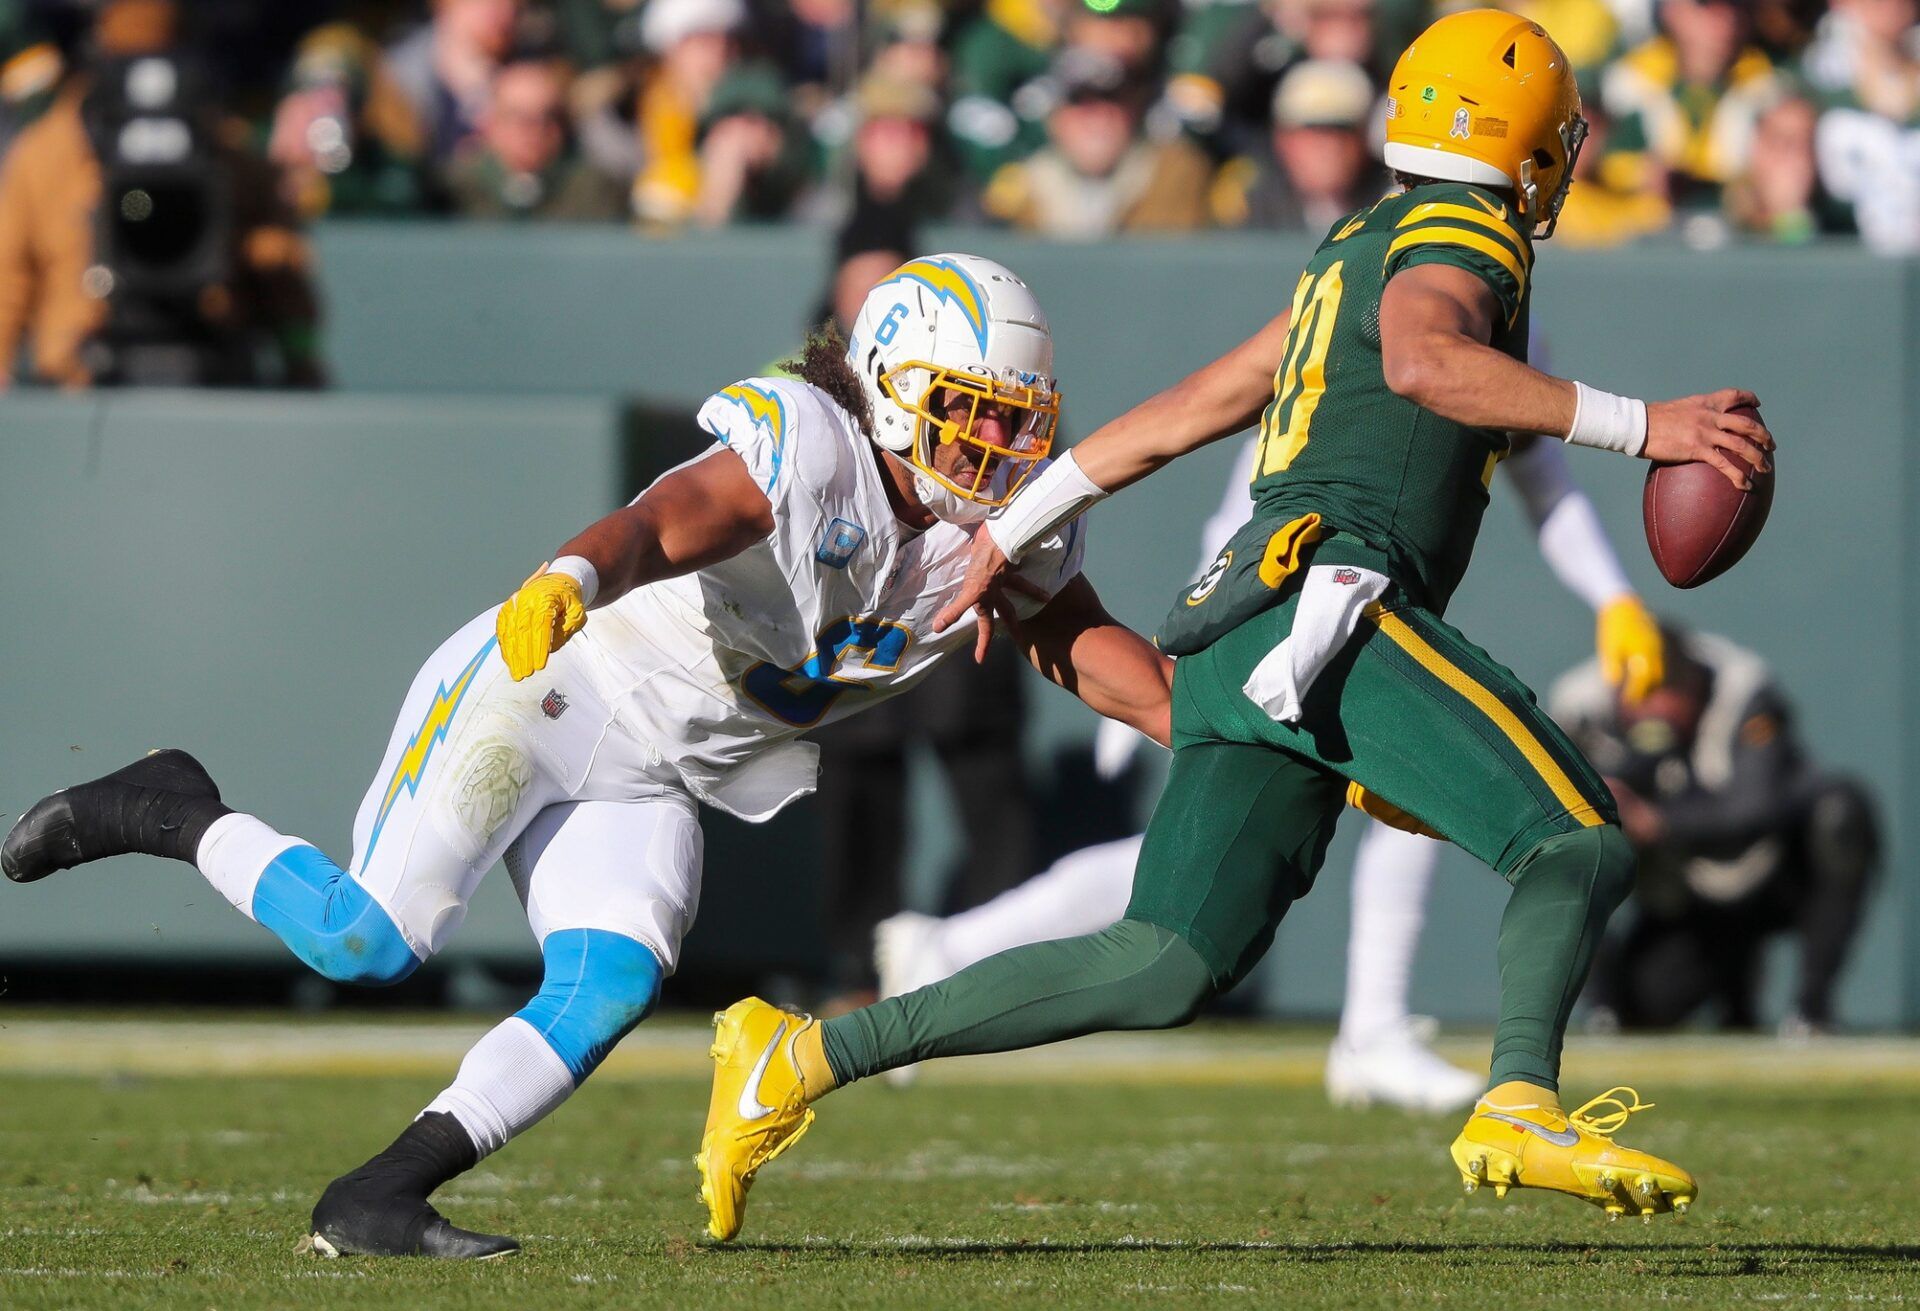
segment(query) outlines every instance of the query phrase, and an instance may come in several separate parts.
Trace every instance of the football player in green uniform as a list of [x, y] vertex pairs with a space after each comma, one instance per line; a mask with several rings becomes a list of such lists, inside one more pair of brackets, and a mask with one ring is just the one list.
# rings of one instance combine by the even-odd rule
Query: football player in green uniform
[[[1451, 1150], [1466, 1187], [1543, 1187], [1585, 1198], [1615, 1216], [1685, 1210], [1698, 1191], [1686, 1170], [1610, 1138], [1643, 1103], [1617, 1087], [1569, 1113], [1559, 1104], [1558, 1075], [1564, 1028], [1606, 921], [1632, 885], [1633, 859], [1606, 786], [1519, 680], [1443, 619], [1472, 552], [1494, 468], [1518, 432], [1669, 462], [1708, 461], [1740, 487], [1769, 465], [1770, 434], [1733, 410], [1757, 398], [1736, 388], [1652, 405], [1549, 376], [1524, 363], [1534, 242], [1551, 234], [1586, 127], [1567, 58], [1539, 25], [1490, 8], [1443, 17], [1404, 52], [1390, 81], [1385, 156], [1403, 189], [1334, 225], [1297, 284], [1289, 310], [1235, 350], [1098, 431], [1030, 484], [976, 539], [971, 593], [990, 608], [1006, 563], [1060, 523], [1174, 458], [1260, 420], [1251, 520], [1175, 604], [1159, 640], [1176, 657], [1171, 772], [1146, 834], [1126, 917], [1102, 933], [1008, 950], [939, 983], [821, 1023], [748, 999], [721, 1015], [713, 1053], [718, 1066], [699, 1166], [712, 1234], [733, 1237], [755, 1172], [807, 1128], [813, 1101], [846, 1082], [927, 1058], [1022, 1048], [1101, 1030], [1178, 1026], [1254, 967], [1290, 903], [1310, 888], [1345, 800], [1445, 837], [1497, 869], [1513, 887], [1496, 944], [1502, 991], [1489, 1086]], [[940, 622], [965, 617], [964, 598]]]

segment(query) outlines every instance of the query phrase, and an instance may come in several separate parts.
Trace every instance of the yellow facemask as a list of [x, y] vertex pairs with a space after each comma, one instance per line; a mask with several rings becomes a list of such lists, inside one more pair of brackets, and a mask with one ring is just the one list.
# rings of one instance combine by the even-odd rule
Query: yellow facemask
[[[914, 439], [907, 455], [914, 468], [962, 498], [994, 508], [1008, 502], [1035, 466], [1049, 454], [1057, 430], [1060, 396], [1056, 390], [951, 370], [923, 361], [908, 361], [883, 374], [878, 383], [883, 394], [916, 418]], [[997, 410], [1005, 410], [1011, 435], [1004, 445], [978, 435], [982, 422]], [[964, 459], [941, 471], [939, 451], [957, 444]], [[949, 392], [966, 401], [965, 413], [957, 419], [949, 417]], [[910, 374], [925, 375], [924, 384]]]

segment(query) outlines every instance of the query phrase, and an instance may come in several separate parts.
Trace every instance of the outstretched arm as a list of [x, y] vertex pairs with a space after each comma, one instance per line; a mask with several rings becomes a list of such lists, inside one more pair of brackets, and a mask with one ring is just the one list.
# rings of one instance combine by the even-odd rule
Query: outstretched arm
[[495, 620], [502, 656], [516, 682], [544, 668], [550, 654], [584, 626], [588, 607], [609, 603], [639, 586], [691, 572], [739, 553], [770, 535], [774, 527], [771, 505], [738, 455], [721, 447], [662, 476], [636, 500], [596, 522], [564, 544], [557, 559], [534, 573], [502, 606]]
[[1752, 393], [1737, 389], [1649, 404], [1619, 398], [1543, 373], [1489, 345], [1499, 305], [1492, 288], [1475, 273], [1453, 265], [1426, 263], [1402, 270], [1389, 280], [1380, 302], [1381, 353], [1385, 381], [1395, 393], [1445, 418], [1474, 427], [1554, 436], [1582, 445], [1598, 445], [1662, 462], [1708, 462], [1738, 487], [1748, 487], [1752, 470], [1766, 469], [1773, 440], [1763, 424], [1729, 411], [1759, 402]]
[[1037, 670], [1103, 715], [1129, 725], [1165, 747], [1170, 741], [1170, 695], [1173, 661], [1107, 613], [1090, 583], [1081, 575], [1070, 581], [1040, 612], [1010, 625], [1013, 638]]
[[990, 632], [996, 593], [1004, 582], [1009, 561], [1105, 496], [1140, 479], [1179, 456], [1253, 425], [1272, 396], [1273, 378], [1280, 366], [1291, 312], [1277, 316], [1234, 349], [1103, 426], [1057, 459], [976, 535], [969, 570], [955, 599], [935, 617], [935, 632], [943, 631], [973, 612], [980, 627], [982, 652]]
[[1274, 376], [1281, 364], [1290, 315], [1284, 312], [1226, 354], [1101, 427], [1075, 446], [1070, 454], [1083, 474], [1107, 493], [1118, 491], [1184, 454], [1253, 425], [1272, 396]]

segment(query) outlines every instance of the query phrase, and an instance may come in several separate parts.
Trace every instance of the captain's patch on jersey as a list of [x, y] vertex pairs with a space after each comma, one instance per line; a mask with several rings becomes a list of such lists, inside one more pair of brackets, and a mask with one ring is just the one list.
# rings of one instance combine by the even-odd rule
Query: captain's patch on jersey
[[866, 538], [866, 532], [863, 528], [844, 519], [836, 517], [829, 522], [815, 551], [815, 559], [833, 569], [845, 569]]

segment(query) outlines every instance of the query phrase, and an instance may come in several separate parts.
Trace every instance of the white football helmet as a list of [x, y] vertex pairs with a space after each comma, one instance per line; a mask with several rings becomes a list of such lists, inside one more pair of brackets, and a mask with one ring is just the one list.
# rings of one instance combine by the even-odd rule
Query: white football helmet
[[1059, 412], [1050, 329], [1028, 285], [1000, 263], [968, 254], [942, 254], [913, 259], [882, 279], [866, 297], [849, 337], [848, 359], [867, 394], [875, 443], [912, 464], [921, 500], [941, 518], [955, 522], [975, 522], [1009, 499], [1052, 446]]

